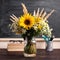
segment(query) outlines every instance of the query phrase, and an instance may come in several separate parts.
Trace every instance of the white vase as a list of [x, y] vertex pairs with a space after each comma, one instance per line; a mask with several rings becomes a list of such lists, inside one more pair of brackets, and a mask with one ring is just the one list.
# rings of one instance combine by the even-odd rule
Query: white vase
[[49, 51], [53, 51], [53, 41], [48, 41], [47, 43], [46, 50]]

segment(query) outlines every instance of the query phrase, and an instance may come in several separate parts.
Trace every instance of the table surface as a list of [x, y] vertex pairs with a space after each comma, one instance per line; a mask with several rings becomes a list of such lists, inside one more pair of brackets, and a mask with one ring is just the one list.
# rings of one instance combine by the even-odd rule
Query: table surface
[[27, 58], [22, 55], [9, 55], [6, 49], [0, 49], [0, 60], [60, 60], [60, 49], [56, 49], [51, 52], [47, 52], [46, 50], [42, 49], [37, 50], [37, 54], [36, 57], [32, 58]]

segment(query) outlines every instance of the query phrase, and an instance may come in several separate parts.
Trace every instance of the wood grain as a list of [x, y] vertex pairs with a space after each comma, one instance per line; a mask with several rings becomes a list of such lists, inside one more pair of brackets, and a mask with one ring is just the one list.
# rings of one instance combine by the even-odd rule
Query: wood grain
[[60, 60], [60, 49], [56, 50], [54, 50], [51, 52], [47, 52], [47, 51], [43, 49], [37, 50], [37, 54], [36, 57], [32, 58], [26, 58], [23, 56], [23, 52], [19, 55], [9, 55], [6, 49], [5, 50], [3, 49], [4, 50], [0, 49], [0, 59], [3, 60]]

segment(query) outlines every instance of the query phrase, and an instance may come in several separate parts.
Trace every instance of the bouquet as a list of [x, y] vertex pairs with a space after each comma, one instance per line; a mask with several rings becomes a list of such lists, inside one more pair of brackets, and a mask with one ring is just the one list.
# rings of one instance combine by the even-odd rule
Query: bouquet
[[[51, 11], [49, 14], [46, 13], [46, 11], [44, 11], [44, 8], [41, 11], [39, 11], [39, 8], [37, 9], [37, 11], [35, 10], [34, 11], [33, 14], [29, 13], [26, 7], [25, 4], [21, 3], [22, 7], [23, 7], [23, 15], [21, 15], [20, 17], [17, 17], [13, 14], [10, 16], [11, 18], [10, 19], [13, 22], [10, 24], [10, 28], [12, 30], [12, 32], [15, 32], [16, 34], [20, 34], [24, 38], [25, 41], [27, 40], [27, 43], [25, 43], [25, 47], [24, 47], [24, 56], [26, 56], [26, 57], [28, 56], [29, 57], [31, 56], [32, 57], [32, 56], [36, 56], [36, 44], [34, 39], [32, 39], [34, 37], [38, 35], [40, 35], [43, 36], [43, 38], [46, 36], [50, 38], [52, 36], [52, 32], [51, 31], [53, 30], [50, 27], [47, 20], [49, 16], [54, 12], [54, 10]], [[44, 35], [44, 36], [43, 35]], [[26, 39], [27, 38], [27, 39]], [[25, 39], [26, 39], [26, 40]], [[46, 40], [46, 39], [45, 39]], [[49, 39], [48, 40], [49, 40]]]
[[35, 9], [33, 13], [34, 14], [29, 13], [24, 3], [21, 3], [23, 10], [23, 15], [19, 16], [21, 17], [17, 17], [13, 14], [9, 17], [12, 17], [9, 19], [13, 22], [10, 24], [10, 30], [11, 28], [12, 32], [15, 32], [17, 34], [21, 34], [21, 35], [23, 38], [28, 37], [30, 38], [28, 39], [30, 39], [35, 36], [40, 35], [45, 35], [49, 37], [51, 37], [52, 33], [51, 34], [52, 29], [50, 29], [49, 25], [47, 20], [50, 15], [55, 11], [53, 10], [49, 13], [47, 14], [45, 10], [44, 12], [44, 7], [40, 12], [38, 7], [37, 11], [37, 13]]

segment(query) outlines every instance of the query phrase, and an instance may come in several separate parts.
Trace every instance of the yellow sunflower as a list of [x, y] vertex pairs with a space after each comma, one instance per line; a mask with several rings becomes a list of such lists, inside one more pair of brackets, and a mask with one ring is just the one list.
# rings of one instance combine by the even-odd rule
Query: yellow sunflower
[[41, 21], [43, 21], [43, 18], [39, 17], [35, 17], [35, 22], [38, 23]]
[[34, 25], [35, 21], [34, 17], [30, 14], [25, 14], [19, 18], [19, 23], [18, 21], [19, 25], [20, 26], [21, 26], [26, 29], [29, 29]]

